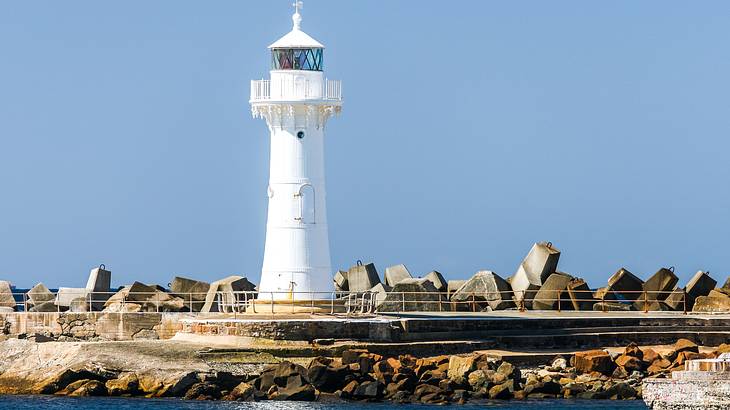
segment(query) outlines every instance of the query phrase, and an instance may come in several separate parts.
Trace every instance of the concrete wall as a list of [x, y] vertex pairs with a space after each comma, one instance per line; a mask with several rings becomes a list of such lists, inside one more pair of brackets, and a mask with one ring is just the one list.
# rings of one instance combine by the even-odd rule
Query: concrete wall
[[106, 313], [100, 312], [78, 313], [57, 313], [8, 313], [0, 314], [0, 334], [13, 337], [31, 337], [37, 334], [63, 340], [79, 339], [84, 340], [124, 340], [147, 339], [168, 339], [174, 336], [181, 328], [180, 320], [189, 315], [177, 313]]

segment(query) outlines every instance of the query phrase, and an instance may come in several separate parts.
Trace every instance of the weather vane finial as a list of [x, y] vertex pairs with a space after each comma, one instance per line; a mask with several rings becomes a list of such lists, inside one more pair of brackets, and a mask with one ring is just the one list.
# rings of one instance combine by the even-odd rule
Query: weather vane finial
[[294, 25], [294, 29], [296, 30], [300, 30], [302, 17], [301, 16], [300, 11], [303, 7], [303, 1], [299, 0], [297, 0], [292, 4], [295, 8], [295, 12], [293, 16], [292, 17]]

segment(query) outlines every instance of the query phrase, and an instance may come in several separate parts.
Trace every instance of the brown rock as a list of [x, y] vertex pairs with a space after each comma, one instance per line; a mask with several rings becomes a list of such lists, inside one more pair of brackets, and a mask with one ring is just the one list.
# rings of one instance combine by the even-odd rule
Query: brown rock
[[624, 351], [624, 355], [634, 357], [641, 360], [643, 357], [643, 352], [636, 343], [629, 343], [631, 344], [627, 345]]
[[200, 382], [191, 386], [189, 390], [186, 393], [184, 397], [187, 400], [216, 400], [221, 398], [221, 393], [220, 386], [210, 382]]
[[614, 368], [614, 364], [609, 354], [602, 350], [593, 350], [585, 352], [579, 352], [574, 355], [574, 366], [578, 372], [582, 373], [599, 372], [605, 374], [610, 374]]
[[85, 383], [67, 395], [77, 397], [98, 397], [107, 395], [107, 390], [103, 382], [96, 380], [90, 380]]
[[656, 360], [660, 358], [659, 354], [657, 352], [650, 348], [645, 348], [640, 350], [642, 350], [642, 361], [647, 364], [651, 364], [652, 363]]
[[256, 390], [255, 387], [250, 384], [243, 382], [237, 386], [227, 395], [222, 399], [228, 401], [244, 401], [251, 400]]
[[685, 351], [698, 353], [699, 351], [698, 345], [690, 340], [686, 339], [679, 339], [674, 346], [674, 350], [676, 353], [685, 352]]
[[465, 380], [469, 373], [476, 369], [476, 358], [473, 356], [451, 356], [449, 360], [447, 373], [449, 378], [450, 379], [457, 382], [462, 382]]
[[624, 354], [624, 355], [620, 356], [616, 359], [615, 364], [625, 369], [627, 372], [638, 371], [642, 370], [642, 362], [637, 358], [632, 356], [628, 356]]
[[109, 380], [104, 384], [110, 396], [136, 395], [140, 392], [139, 387], [139, 381], [137, 375], [133, 373], [128, 373], [121, 375], [116, 379]]
[[510, 379], [510, 381], [494, 386], [489, 389], [489, 399], [507, 400], [512, 398], [513, 383]]

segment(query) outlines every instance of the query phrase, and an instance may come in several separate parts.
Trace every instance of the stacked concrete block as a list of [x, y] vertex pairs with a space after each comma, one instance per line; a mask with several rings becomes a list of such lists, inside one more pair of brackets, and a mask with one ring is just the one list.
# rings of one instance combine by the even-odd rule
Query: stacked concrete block
[[56, 296], [42, 283], [38, 283], [27, 292], [27, 299], [29, 307], [29, 311], [36, 312], [53, 312], [57, 311], [57, 308], [53, 302]]
[[664, 302], [668, 306], [673, 310], [685, 310], [690, 311], [693, 309], [696, 299], [701, 296], [706, 296], [710, 294], [717, 284], [717, 281], [710, 277], [709, 274], [699, 270], [689, 281], [685, 288], [678, 288], [671, 292]]
[[423, 277], [431, 281], [439, 292], [446, 292], [448, 288], [448, 283], [440, 272], [436, 271], [432, 271]]
[[460, 287], [468, 281], [464, 280], [449, 280], [447, 283], [447, 294], [449, 298], [450, 299]]
[[518, 268], [518, 270], [509, 282], [517, 300], [523, 300], [527, 308], [531, 307], [531, 302], [537, 292], [548, 277], [557, 270], [558, 263], [560, 255], [560, 251], [553, 247], [551, 243], [540, 242], [533, 245], [533, 246]]
[[80, 298], [88, 298], [89, 291], [85, 288], [78, 288], [60, 287], [57, 292], [56, 297], [54, 302], [57, 307], [61, 310], [67, 309], [71, 306], [71, 302], [75, 299]]
[[594, 302], [596, 301], [593, 297], [592, 292], [586, 282], [580, 278], [576, 278], [568, 284], [566, 291], [569, 301], [572, 306], [573, 310], [592, 310]]
[[500, 310], [515, 307], [513, 300], [513, 293], [509, 283], [497, 274], [491, 271], [479, 271], [473, 277], [468, 280], [452, 295], [450, 301], [458, 303], [457, 307], [461, 310], [471, 310], [470, 303], [474, 302], [480, 305], [486, 304], [493, 310]]
[[111, 271], [107, 270], [104, 265], [100, 265], [100, 266], [91, 270], [86, 285], [86, 289], [89, 293], [89, 298], [92, 304], [88, 307], [92, 310], [102, 310], [105, 303], [111, 295]]
[[170, 284], [170, 290], [172, 294], [183, 299], [186, 307], [192, 312], [199, 312], [202, 308], [210, 288], [210, 284], [206, 282], [175, 276]]
[[560, 309], [567, 309], [569, 304], [568, 301], [563, 301], [566, 295], [564, 294], [567, 289], [569, 283], [574, 279], [571, 275], [560, 272], [552, 273], [545, 281], [537, 292], [532, 302], [532, 310], [553, 310], [558, 308], [560, 302]]
[[256, 286], [244, 277], [234, 275], [211, 283], [201, 311], [205, 313], [212, 312], [223, 312], [230, 313], [234, 311], [238, 303], [243, 299], [257, 297], [253, 292], [256, 290]]
[[385, 284], [391, 287], [395, 286], [399, 282], [406, 279], [412, 279], [412, 275], [404, 264], [400, 264], [392, 266], [386, 268], [384, 276]]
[[635, 306], [636, 310], [650, 310], [653, 308], [658, 309], [662, 305], [656, 302], [663, 302], [676, 287], [678, 282], [678, 278], [671, 269], [661, 268], [644, 283], [642, 288], [644, 292], [636, 299]]
[[336, 291], [349, 291], [349, 285], [347, 277], [347, 271], [338, 270], [334, 276], [334, 287]]
[[141, 305], [143, 311], [154, 312], [177, 312], [181, 311], [185, 308], [183, 299], [159, 290], [155, 287], [138, 282], [134, 282], [126, 292], [126, 301]]
[[349, 291], [354, 292], [363, 292], [368, 291], [381, 282], [377, 271], [373, 263], [363, 264], [359, 263], [349, 269], [347, 275]]
[[0, 281], [0, 307], [11, 309], [16, 309], [16, 302], [13, 296], [12, 292], [12, 288], [10, 283], [6, 281]]
[[634, 302], [642, 295], [643, 285], [643, 281], [625, 268], [620, 268], [616, 273], [609, 278], [604, 297], [602, 299], [607, 301], [614, 300], [621, 300], [629, 302]]
[[378, 307], [378, 312], [418, 312], [441, 311], [443, 306], [440, 295], [432, 282], [426, 279], [417, 279], [405, 279], [396, 284]]
[[372, 304], [378, 309], [382, 304], [386, 300], [388, 292], [393, 289], [382, 283], [380, 283], [371, 289]]
[[717, 284], [716, 280], [710, 277], [708, 273], [699, 270], [690, 280], [686, 286], [687, 300], [688, 305], [687, 309], [691, 311], [698, 297], [707, 295], [714, 289]]

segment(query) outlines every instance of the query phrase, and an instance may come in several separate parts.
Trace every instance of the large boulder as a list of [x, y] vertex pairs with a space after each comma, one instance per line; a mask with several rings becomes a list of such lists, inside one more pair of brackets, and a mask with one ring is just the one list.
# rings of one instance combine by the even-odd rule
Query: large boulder
[[685, 292], [684, 288], [675, 288], [663, 302], [668, 308], [674, 311], [683, 310], [685, 307]]
[[257, 296], [253, 293], [256, 289], [255, 285], [249, 281], [245, 277], [233, 275], [211, 283], [210, 287], [206, 296], [204, 305], [200, 311], [205, 313], [212, 312], [221, 312], [230, 313], [234, 311], [240, 300], [247, 298], [251, 299]]
[[515, 293], [516, 300], [523, 300], [528, 308], [531, 306], [531, 301], [534, 297], [536, 292], [548, 277], [557, 270], [558, 263], [560, 255], [560, 251], [552, 246], [551, 242], [541, 242], [533, 245], [531, 249], [520, 265], [517, 271], [510, 281], [511, 288]]
[[379, 283], [381, 283], [379, 276], [374, 264], [370, 263], [364, 265], [359, 262], [357, 264], [349, 269], [347, 274], [349, 291], [354, 292], [364, 292], [369, 290]]
[[544, 282], [536, 294], [532, 302], [532, 309], [537, 310], [550, 310], [557, 309], [559, 304], [561, 309], [565, 309], [568, 308], [568, 301], [563, 301], [565, 292], [569, 283], [574, 279], [571, 275], [561, 272], [557, 272], [550, 275]]
[[427, 279], [432, 282], [439, 292], [446, 292], [448, 288], [448, 283], [440, 272], [436, 271], [432, 271], [423, 277]]
[[54, 301], [55, 295], [42, 283], [38, 283], [32, 288], [27, 293], [29, 305], [36, 306], [47, 302]]
[[449, 299], [450, 299], [453, 294], [462, 286], [468, 281], [466, 280], [449, 280], [447, 283], [447, 292]]
[[411, 274], [405, 265], [400, 264], [392, 266], [386, 268], [384, 276], [385, 284], [392, 288], [394, 286], [401, 281], [407, 279], [413, 279]]
[[603, 350], [590, 350], [592, 351], [577, 352], [574, 357], [574, 367], [578, 373], [588, 373], [597, 372], [605, 374], [611, 374], [615, 367], [615, 365], [609, 353]]
[[603, 299], [607, 301], [612, 300], [624, 300], [633, 302], [634, 301], [641, 296], [641, 292], [643, 289], [643, 281], [625, 268], [620, 268], [617, 272], [610, 277], [605, 291], [605, 295]]
[[407, 279], [400, 282], [393, 287], [392, 291], [388, 293], [385, 299], [378, 308], [378, 312], [402, 312], [406, 311], [413, 312], [440, 311], [442, 307], [439, 293], [431, 281], [424, 279]]
[[644, 292], [637, 299], [635, 303], [635, 308], [638, 310], [651, 310], [650, 307], [659, 305], [654, 302], [660, 302], [665, 300], [676, 286], [678, 281], [677, 277], [671, 269], [661, 268], [644, 283], [642, 288]]
[[16, 309], [17, 304], [13, 296], [12, 288], [9, 282], [5, 281], [0, 281], [0, 307]]
[[170, 284], [170, 290], [172, 294], [183, 299], [190, 311], [195, 312], [199, 312], [203, 306], [207, 295], [210, 288], [210, 284], [206, 282], [190, 279], [183, 277], [175, 276]]
[[505, 309], [514, 307], [513, 296], [512, 289], [507, 281], [497, 274], [491, 271], [479, 271], [471, 278], [464, 283], [451, 297], [450, 301], [459, 303], [461, 308], [470, 308], [467, 303], [473, 301], [481, 304], [485, 302], [494, 310]]

